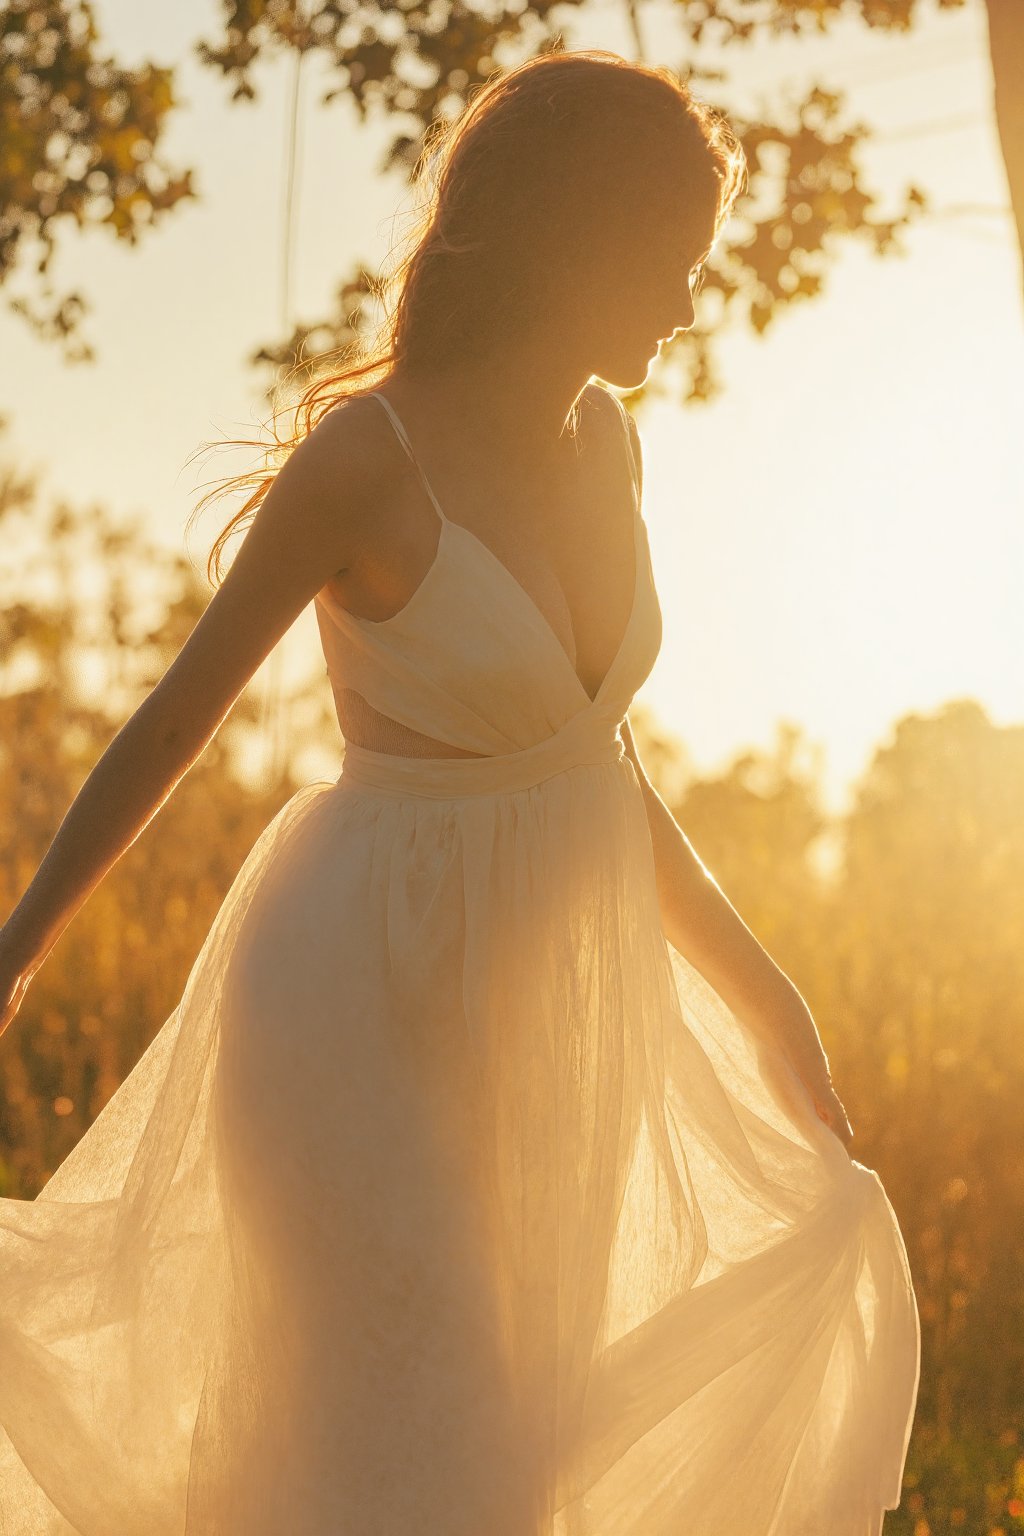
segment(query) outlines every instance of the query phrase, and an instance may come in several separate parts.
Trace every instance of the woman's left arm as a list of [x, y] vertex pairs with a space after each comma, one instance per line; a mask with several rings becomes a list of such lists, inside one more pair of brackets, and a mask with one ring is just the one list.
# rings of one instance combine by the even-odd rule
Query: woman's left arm
[[663, 931], [674, 947], [692, 963], [739, 1018], [771, 1041], [789, 1034], [798, 1050], [803, 1045], [804, 1071], [819, 1069], [823, 1086], [828, 1064], [809, 1010], [794, 984], [769, 955], [725, 895], [646, 774], [627, 717], [620, 729], [627, 755], [631, 760], [643, 792], [654, 855], [657, 891]]
[[627, 718], [620, 728], [627, 755], [631, 759], [643, 793], [654, 856], [657, 891], [664, 934], [673, 946], [701, 973], [739, 1020], [769, 1041], [780, 1045], [815, 1101], [820, 1116], [847, 1145], [853, 1133], [844, 1108], [832, 1084], [827, 1056], [808, 1006], [790, 978], [776, 964], [724, 894], [649, 779], [641, 763]]

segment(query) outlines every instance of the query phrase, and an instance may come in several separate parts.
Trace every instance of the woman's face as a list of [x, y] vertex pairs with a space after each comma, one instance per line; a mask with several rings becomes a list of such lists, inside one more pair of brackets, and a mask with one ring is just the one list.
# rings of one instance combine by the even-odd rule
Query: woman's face
[[589, 344], [600, 352], [600, 363], [594, 367], [595, 375], [625, 387], [642, 382], [661, 345], [679, 330], [689, 330], [695, 322], [694, 298], [703, 279], [703, 267], [715, 242], [718, 205], [680, 217], [664, 214], [649, 228], [630, 232], [624, 251], [611, 252], [600, 284], [606, 295], [591, 309], [598, 322], [592, 330]]

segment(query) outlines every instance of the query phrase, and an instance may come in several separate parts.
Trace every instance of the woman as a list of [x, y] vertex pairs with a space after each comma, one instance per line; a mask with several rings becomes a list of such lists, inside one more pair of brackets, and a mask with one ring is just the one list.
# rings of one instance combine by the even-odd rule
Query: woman
[[743, 181], [743, 155], [726, 125], [668, 73], [596, 51], [545, 55], [490, 82], [432, 154], [437, 180], [383, 340], [367, 359], [307, 391], [305, 428], [214, 546], [255, 511], [241, 550], [179, 657], [93, 770], [0, 938], [5, 1025], [58, 933], [203, 749], [253, 671], [312, 598], [347, 747], [340, 779], [301, 788], [258, 839], [223, 903], [172, 1017], [35, 1202], [1, 1201], [0, 1505], [5, 1532], [273, 1536], [870, 1536], [898, 1500], [918, 1381], [919, 1325], [902, 1237], [877, 1175], [849, 1157], [850, 1128], [807, 1006], [722, 895], [645, 776], [626, 711], [657, 656], [662, 628], [640, 505], [639, 441], [629, 415], [594, 378], [629, 387], [642, 379], [658, 340], [693, 323], [692, 288]]

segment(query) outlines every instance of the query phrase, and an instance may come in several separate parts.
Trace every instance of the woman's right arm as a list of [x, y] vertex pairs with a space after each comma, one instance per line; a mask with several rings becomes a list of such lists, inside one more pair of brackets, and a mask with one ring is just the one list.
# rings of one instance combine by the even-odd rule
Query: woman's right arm
[[330, 412], [286, 460], [261, 504], [229, 570], [172, 665], [104, 751], [72, 803], [32, 881], [0, 932], [0, 1032], [14, 1017], [28, 983], [68, 923], [115, 862], [137, 838], [211, 740], [244, 687], [270, 651], [324, 584], [348, 563], [368, 507], [372, 506], [374, 470], [365, 413], [373, 408], [355, 402]]

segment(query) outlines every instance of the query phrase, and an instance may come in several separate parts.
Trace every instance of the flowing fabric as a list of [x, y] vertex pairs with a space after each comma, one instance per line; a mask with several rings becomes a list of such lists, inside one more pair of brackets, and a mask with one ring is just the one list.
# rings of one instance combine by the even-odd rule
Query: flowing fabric
[[[391, 403], [378, 394], [439, 515], [438, 555], [411, 601], [387, 621], [353, 617], [324, 589], [315, 607], [335, 695], [354, 690], [395, 727], [447, 745], [448, 755], [410, 756], [348, 743], [338, 782], [304, 785], [261, 834], [224, 899], [174, 1013], [35, 1201], [0, 1200], [0, 1536], [876, 1536], [899, 1495], [918, 1387], [921, 1333], [903, 1238], [882, 1184], [824, 1125], [782, 1052], [753, 1035], [662, 933], [646, 804], [618, 728], [660, 649], [661, 620], [635, 478], [633, 607], [615, 659], [593, 699], [535, 601], [482, 541], [443, 515]], [[622, 420], [624, 475], [633, 468]]]

